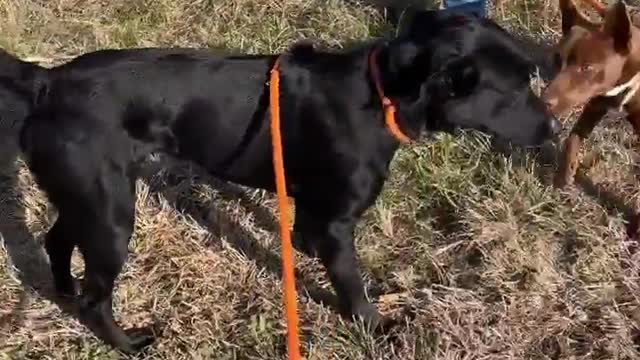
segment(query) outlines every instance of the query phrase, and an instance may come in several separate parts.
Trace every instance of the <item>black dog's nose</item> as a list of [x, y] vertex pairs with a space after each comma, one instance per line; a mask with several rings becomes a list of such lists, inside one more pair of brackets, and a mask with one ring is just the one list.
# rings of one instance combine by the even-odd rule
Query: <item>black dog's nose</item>
[[554, 117], [553, 116], [550, 120], [549, 127], [550, 132], [553, 137], [558, 136], [562, 130], [562, 125], [560, 121], [559, 121]]

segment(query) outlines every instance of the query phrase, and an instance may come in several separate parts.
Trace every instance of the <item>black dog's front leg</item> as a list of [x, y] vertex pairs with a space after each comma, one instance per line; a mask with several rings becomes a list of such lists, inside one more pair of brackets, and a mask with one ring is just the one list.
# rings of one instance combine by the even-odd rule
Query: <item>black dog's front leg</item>
[[[313, 228], [314, 220], [313, 216], [306, 211], [303, 207], [296, 207], [294, 225], [293, 227], [292, 238], [293, 245], [296, 250], [311, 258], [318, 258], [318, 253], [313, 241], [311, 228]], [[320, 231], [316, 233], [321, 235], [324, 232]]]
[[350, 221], [334, 221], [327, 224], [327, 231], [324, 244], [317, 249], [319, 257], [326, 268], [329, 276], [340, 300], [344, 313], [350, 315], [362, 316], [364, 320], [369, 322], [375, 326], [379, 321], [379, 315], [376, 309], [366, 298], [363, 280], [360, 271], [355, 248], [353, 235], [354, 229], [354, 223]]
[[[302, 236], [305, 248], [314, 250], [324, 265], [338, 298], [343, 316], [350, 317], [354, 316], [360, 317], [374, 329], [380, 324], [381, 317], [374, 305], [366, 299], [364, 284], [359, 268], [353, 235], [355, 226], [355, 220], [334, 219], [320, 222], [316, 220], [313, 225], [310, 220], [296, 225], [298, 234]], [[297, 215], [295, 221], [302, 220]]]

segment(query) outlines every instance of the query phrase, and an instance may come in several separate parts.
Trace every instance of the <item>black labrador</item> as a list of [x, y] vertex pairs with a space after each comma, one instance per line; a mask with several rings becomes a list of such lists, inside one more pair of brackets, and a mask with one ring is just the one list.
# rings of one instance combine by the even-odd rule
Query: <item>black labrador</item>
[[[409, 30], [401, 36], [336, 52], [322, 51], [300, 44], [279, 55], [217, 55], [207, 50], [158, 48], [95, 51], [48, 70], [3, 54], [0, 67], [2, 117], [24, 118], [19, 145], [37, 181], [59, 212], [57, 220], [46, 236], [45, 244], [58, 292], [75, 298], [85, 322], [101, 338], [124, 352], [135, 352], [153, 341], [149, 332], [125, 332], [114, 320], [112, 308], [113, 284], [127, 258], [127, 246], [134, 227], [135, 181], [139, 164], [149, 153], [159, 151], [196, 163], [219, 178], [252, 187], [274, 190], [269, 123], [268, 76], [277, 58], [281, 75], [281, 111], [285, 164], [289, 190], [296, 203], [294, 234], [299, 249], [322, 260], [346, 316], [360, 316], [373, 325], [384, 323], [376, 308], [366, 298], [353, 239], [354, 225], [380, 193], [399, 142], [385, 125], [381, 103], [372, 80], [369, 56], [376, 49], [375, 62], [380, 69], [383, 92], [396, 104], [399, 129], [414, 139], [422, 133], [467, 128], [477, 129], [514, 144], [537, 146], [553, 136], [560, 127], [529, 87], [530, 74], [535, 66], [516, 46], [510, 35], [489, 21], [469, 16], [442, 16], [430, 11], [416, 15]], [[70, 256], [77, 245], [87, 265], [80, 295], [70, 272]]]

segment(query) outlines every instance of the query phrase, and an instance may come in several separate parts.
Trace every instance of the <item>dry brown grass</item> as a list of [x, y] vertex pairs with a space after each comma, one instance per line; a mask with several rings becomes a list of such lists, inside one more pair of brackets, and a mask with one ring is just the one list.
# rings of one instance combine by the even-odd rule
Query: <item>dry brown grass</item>
[[[393, 175], [383, 194], [358, 228], [357, 242], [368, 287], [386, 313], [414, 312], [415, 318], [397, 329], [398, 342], [373, 338], [356, 325], [342, 322], [330, 308], [314, 300], [331, 288], [318, 262], [298, 256], [303, 342], [308, 359], [637, 359], [640, 340], [639, 255], [629, 254], [624, 246], [624, 212], [638, 205], [638, 144], [628, 125], [613, 117], [598, 129], [586, 148], [587, 159], [576, 188], [560, 192], [549, 187], [554, 162], [520, 153], [508, 158], [491, 152], [486, 139], [479, 135], [447, 136], [402, 150], [393, 163]], [[137, 222], [129, 261], [117, 288], [115, 308], [124, 326], [159, 322], [159, 340], [144, 357], [151, 359], [275, 359], [285, 357], [279, 274], [279, 248], [271, 195], [216, 182], [188, 164], [150, 163], [149, 176], [138, 182]], [[0, 0], [0, 45], [21, 56], [55, 60], [98, 48], [161, 45], [229, 47], [252, 53], [283, 50], [293, 39], [312, 38], [332, 47], [383, 33], [380, 19], [371, 8], [346, 4], [339, 0], [46, 0]], [[7, 170], [0, 177], [0, 223], [4, 238], [0, 252], [0, 359], [109, 359], [119, 357], [46, 297], [50, 274], [39, 242], [56, 214], [33, 183], [28, 171], [20, 164], [17, 174]], [[532, 29], [547, 36], [557, 35], [558, 24], [552, 1], [503, 1], [494, 15], [514, 29]], [[81, 270], [81, 260], [75, 257], [75, 270]], [[28, 229], [19, 225], [25, 219]]]

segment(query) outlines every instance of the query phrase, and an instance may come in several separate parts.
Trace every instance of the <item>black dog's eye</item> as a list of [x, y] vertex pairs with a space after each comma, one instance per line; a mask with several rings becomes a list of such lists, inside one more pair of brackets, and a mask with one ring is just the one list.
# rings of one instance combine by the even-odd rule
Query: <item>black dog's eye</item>
[[577, 57], [575, 53], [576, 52], [572, 52], [567, 58], [567, 64], [570, 65], [575, 64], [577, 61]]
[[447, 97], [451, 98], [456, 97], [456, 91], [454, 81], [451, 77], [446, 77], [444, 83], [444, 88], [446, 92]]
[[553, 66], [555, 69], [559, 69], [562, 68], [562, 57], [559, 53], [555, 53], [553, 57]]
[[457, 89], [457, 85], [454, 79], [448, 77], [443, 81], [442, 88], [442, 92], [445, 97], [445, 98], [450, 99], [454, 98], [459, 97], [459, 89]]
[[439, 71], [433, 84], [437, 87], [436, 92], [441, 96], [443, 100], [447, 99], [465, 97], [470, 95], [474, 91], [479, 79], [479, 75], [477, 69], [473, 60], [469, 58], [465, 58], [452, 62], [446, 65], [443, 69]]
[[464, 69], [464, 71], [457, 73], [450, 79], [451, 83], [449, 88], [449, 92], [451, 97], [462, 97], [469, 96], [473, 92], [478, 80], [478, 74], [474, 70], [470, 69]]

